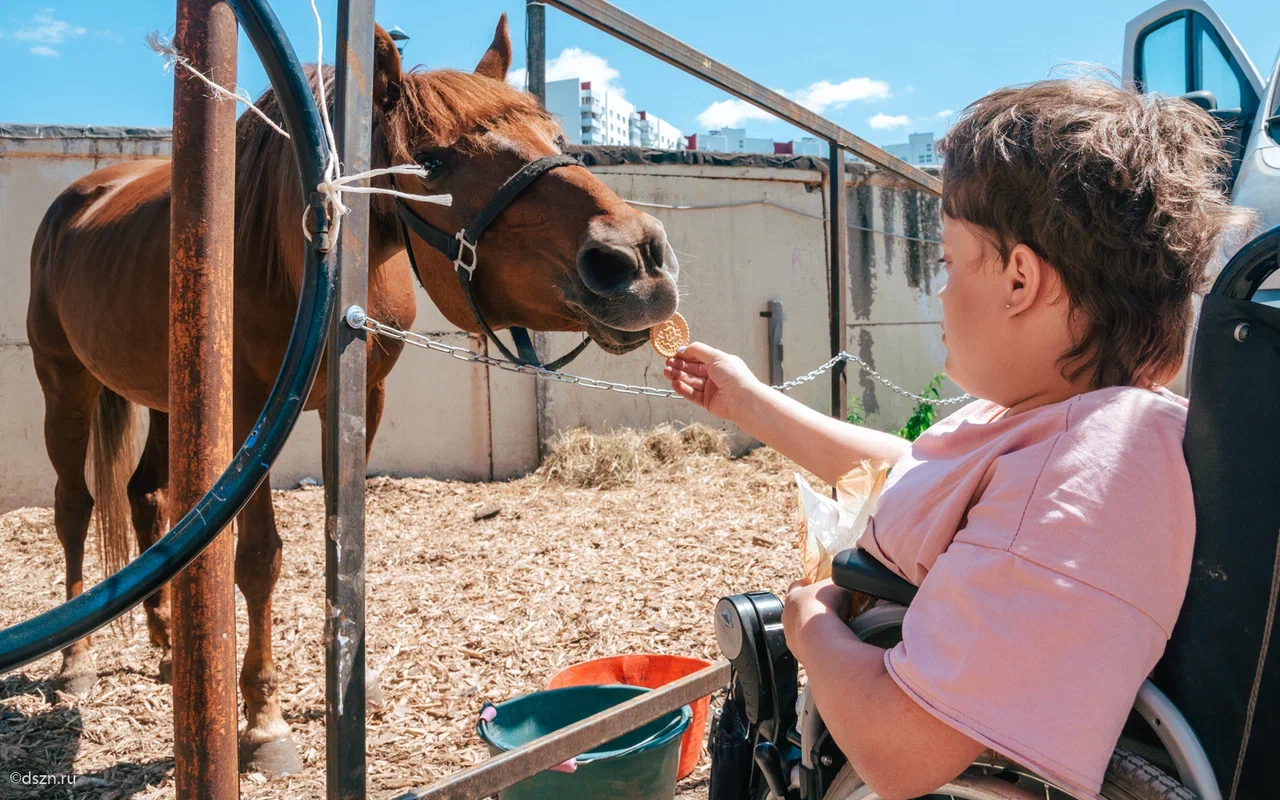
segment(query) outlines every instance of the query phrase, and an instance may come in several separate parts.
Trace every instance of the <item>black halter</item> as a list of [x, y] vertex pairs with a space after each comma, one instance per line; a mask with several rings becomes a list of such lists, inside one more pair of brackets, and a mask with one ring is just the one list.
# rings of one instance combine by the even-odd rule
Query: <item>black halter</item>
[[465, 297], [479, 325], [507, 359], [520, 364], [552, 370], [560, 368], [578, 356], [592, 342], [589, 337], [565, 355], [547, 364], [540, 362], [527, 330], [513, 325], [510, 330], [519, 355], [514, 355], [498, 338], [483, 316], [473, 293], [472, 276], [477, 266], [477, 242], [487, 228], [527, 187], [544, 174], [558, 167], [581, 165], [575, 157], [566, 154], [544, 157], [528, 163], [505, 182], [469, 225], [452, 235], [434, 226], [419, 215], [401, 198], [396, 199], [397, 214], [404, 243], [414, 272], [420, 276], [409, 237], [409, 229], [453, 262]]

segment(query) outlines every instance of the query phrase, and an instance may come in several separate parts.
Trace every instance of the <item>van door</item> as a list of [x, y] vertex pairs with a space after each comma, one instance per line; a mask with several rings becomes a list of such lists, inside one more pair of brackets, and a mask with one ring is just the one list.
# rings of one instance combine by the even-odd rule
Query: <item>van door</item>
[[1263, 90], [1262, 77], [1230, 30], [1203, 0], [1167, 0], [1131, 20], [1126, 27], [1124, 77], [1143, 92], [1183, 97], [1199, 105], [1224, 124], [1228, 135], [1228, 150], [1232, 157], [1230, 183], [1234, 184], [1244, 150], [1249, 140]]

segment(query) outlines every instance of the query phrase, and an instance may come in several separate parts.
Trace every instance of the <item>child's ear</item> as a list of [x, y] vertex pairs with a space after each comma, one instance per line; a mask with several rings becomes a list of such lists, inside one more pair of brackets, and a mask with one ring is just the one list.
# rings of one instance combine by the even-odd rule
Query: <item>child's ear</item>
[[1045, 270], [1047, 266], [1037, 254], [1026, 244], [1018, 244], [1010, 252], [1003, 275], [1006, 309], [1009, 316], [1014, 316], [1029, 309], [1035, 304], [1045, 287]]

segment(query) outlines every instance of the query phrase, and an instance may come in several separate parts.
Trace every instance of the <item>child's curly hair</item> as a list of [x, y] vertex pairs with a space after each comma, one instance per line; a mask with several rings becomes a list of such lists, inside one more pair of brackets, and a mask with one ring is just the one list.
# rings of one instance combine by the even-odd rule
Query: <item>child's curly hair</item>
[[1054, 79], [997, 90], [968, 106], [937, 148], [944, 154], [942, 208], [946, 215], [984, 228], [1006, 262], [1012, 247], [1023, 242], [1055, 268], [1065, 286], [1072, 318], [1080, 321], [1083, 334], [1061, 360], [1073, 380], [1091, 370], [1093, 389], [1119, 385], [1151, 387], [1170, 381], [1180, 368], [1192, 322], [1194, 293], [1205, 291], [1221, 235], [1251, 228], [1253, 213], [1230, 205], [1224, 191], [1229, 162], [1220, 125], [1204, 111], [1182, 99], [1141, 94], [1099, 79]]

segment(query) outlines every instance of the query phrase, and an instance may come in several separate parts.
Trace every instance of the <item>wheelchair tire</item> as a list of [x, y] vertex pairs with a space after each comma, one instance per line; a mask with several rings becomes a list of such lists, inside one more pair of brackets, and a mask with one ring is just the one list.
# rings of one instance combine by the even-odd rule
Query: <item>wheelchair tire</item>
[[1113, 754], [1105, 779], [1102, 794], [1108, 800], [1197, 800], [1197, 795], [1176, 780], [1141, 757], [1117, 746]]
[[[1172, 778], [1142, 758], [1122, 748], [1115, 748], [1100, 795], [1105, 800], [1197, 800], [1197, 796]], [[954, 781], [940, 788], [928, 797], [950, 797], [956, 800], [1009, 800], [1014, 787], [1005, 779], [966, 772]], [[850, 765], [846, 763], [828, 788], [824, 800], [879, 800], [880, 796], [869, 789]], [[1045, 797], [1042, 783], [1038, 792], [1025, 794], [1029, 798]], [[1065, 798], [1066, 794], [1054, 794]]]

